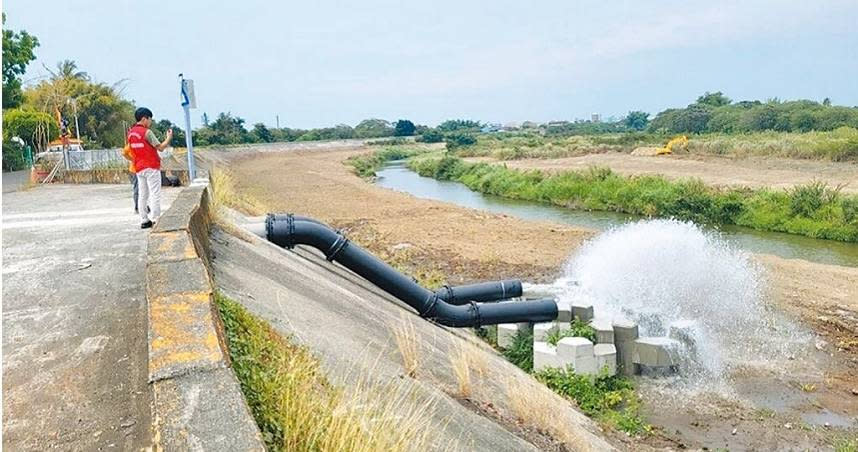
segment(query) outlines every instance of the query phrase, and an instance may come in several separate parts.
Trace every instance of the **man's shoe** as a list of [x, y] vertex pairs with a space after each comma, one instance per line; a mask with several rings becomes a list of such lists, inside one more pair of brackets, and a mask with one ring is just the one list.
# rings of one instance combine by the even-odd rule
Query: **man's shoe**
[[152, 227], [153, 226], [153, 222], [151, 221], [147, 221], [141, 224], [141, 229], [147, 229]]

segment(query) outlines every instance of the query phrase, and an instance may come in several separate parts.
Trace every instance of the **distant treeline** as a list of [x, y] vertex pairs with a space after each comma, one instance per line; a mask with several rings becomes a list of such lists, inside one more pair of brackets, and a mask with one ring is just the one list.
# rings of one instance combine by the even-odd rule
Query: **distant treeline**
[[711, 93], [707, 92], [685, 108], [671, 108], [660, 112], [650, 120], [648, 112], [632, 111], [619, 121], [597, 122], [590, 121], [560, 122], [549, 123], [544, 127], [546, 135], [589, 135], [635, 131], [646, 131], [656, 133], [742, 133], [764, 131], [798, 132], [819, 131], [828, 131], [843, 127], [858, 128], [858, 108], [832, 105], [830, 98], [819, 102], [808, 100], [782, 101], [777, 99], [734, 102], [720, 92]]

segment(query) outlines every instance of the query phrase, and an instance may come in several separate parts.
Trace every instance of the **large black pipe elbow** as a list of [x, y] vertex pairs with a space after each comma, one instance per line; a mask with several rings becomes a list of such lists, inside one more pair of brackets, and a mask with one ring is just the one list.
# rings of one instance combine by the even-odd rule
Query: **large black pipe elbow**
[[466, 327], [506, 323], [551, 321], [557, 317], [557, 306], [553, 300], [547, 300], [482, 304], [469, 300], [468, 304], [456, 305], [449, 303], [436, 293], [422, 287], [409, 278], [358, 246], [350, 243], [343, 235], [323, 224], [306, 218], [297, 219], [291, 215], [277, 215], [269, 214], [266, 218], [265, 230], [268, 240], [282, 247], [291, 248], [297, 245], [309, 245], [321, 251], [329, 261], [336, 261], [412, 307], [423, 317], [431, 318], [444, 325], [456, 327]]

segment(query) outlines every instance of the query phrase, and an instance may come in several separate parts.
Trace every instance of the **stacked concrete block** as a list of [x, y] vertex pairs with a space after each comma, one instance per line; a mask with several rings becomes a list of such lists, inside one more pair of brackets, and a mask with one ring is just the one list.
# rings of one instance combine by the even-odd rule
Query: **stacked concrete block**
[[545, 322], [543, 323], [537, 323], [533, 325], [533, 336], [535, 342], [544, 342], [549, 334], [553, 332], [558, 331], [560, 327], [557, 322]]
[[637, 366], [633, 361], [635, 350], [635, 340], [639, 338], [638, 324], [628, 321], [614, 321], [613, 325], [614, 341], [616, 352], [618, 373], [625, 375], [635, 375], [637, 372]]
[[594, 317], [593, 305], [581, 302], [573, 302], [571, 306], [572, 315], [573, 319], [578, 320], [584, 323], [589, 323]]
[[558, 323], [569, 324], [572, 320], [572, 311], [570, 306], [558, 305], [558, 315], [555, 321]]
[[557, 347], [551, 345], [543, 341], [535, 341], [533, 349], [533, 368], [535, 372], [550, 367], [558, 368], [563, 367], [557, 352]]
[[596, 368], [596, 372], [600, 375], [604, 372], [608, 375], [615, 375], [617, 372], [617, 352], [614, 344], [606, 343], [594, 345], [594, 352]]
[[676, 365], [678, 361], [674, 358], [682, 346], [679, 341], [665, 337], [646, 337], [635, 340], [635, 349], [633, 357], [633, 362], [643, 367], [667, 369]]
[[511, 324], [497, 324], [497, 343], [499, 347], [505, 349], [510, 347], [516, 334], [518, 333], [519, 329], [519, 324], [515, 323]]
[[610, 321], [596, 319], [591, 322], [591, 325], [595, 332], [595, 344], [614, 344], [614, 332], [613, 327]]
[[594, 353], [594, 344], [587, 339], [582, 337], [568, 337], [560, 340], [557, 345], [557, 354], [561, 363], [565, 366], [569, 366], [574, 370], [576, 374], [594, 376], [597, 372], [597, 365]]

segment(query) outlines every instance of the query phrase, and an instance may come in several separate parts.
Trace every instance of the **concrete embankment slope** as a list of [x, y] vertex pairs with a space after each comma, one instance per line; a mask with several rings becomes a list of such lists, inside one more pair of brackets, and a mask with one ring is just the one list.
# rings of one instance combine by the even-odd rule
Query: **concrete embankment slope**
[[[571, 406], [494, 352], [467, 330], [446, 329], [417, 317], [411, 309], [361, 278], [308, 249], [286, 251], [255, 237], [240, 238], [217, 231], [212, 238], [213, 267], [216, 285], [227, 295], [239, 301], [253, 313], [267, 320], [279, 332], [308, 347], [321, 361], [328, 376], [348, 391], [359, 375], [369, 379], [371, 385], [395, 382], [411, 386], [417, 400], [435, 400], [431, 415], [431, 431], [435, 448], [445, 448], [453, 444], [462, 450], [511, 451], [534, 450], [545, 444], [534, 445], [511, 431], [516, 418], [511, 407], [511, 397], [520, 400], [533, 397], [532, 391], [544, 391], [558, 409], [552, 415], [562, 420], [575, 437], [574, 450], [611, 450], [612, 446], [600, 437], [600, 429]], [[457, 382], [450, 359], [460, 346], [468, 343], [477, 348], [484, 361], [483, 371], [473, 373], [473, 394], [464, 402], [457, 398]], [[394, 338], [394, 329], [409, 322], [413, 323], [419, 347], [416, 377], [408, 377]], [[523, 384], [519, 393], [509, 394], [508, 385]]]

